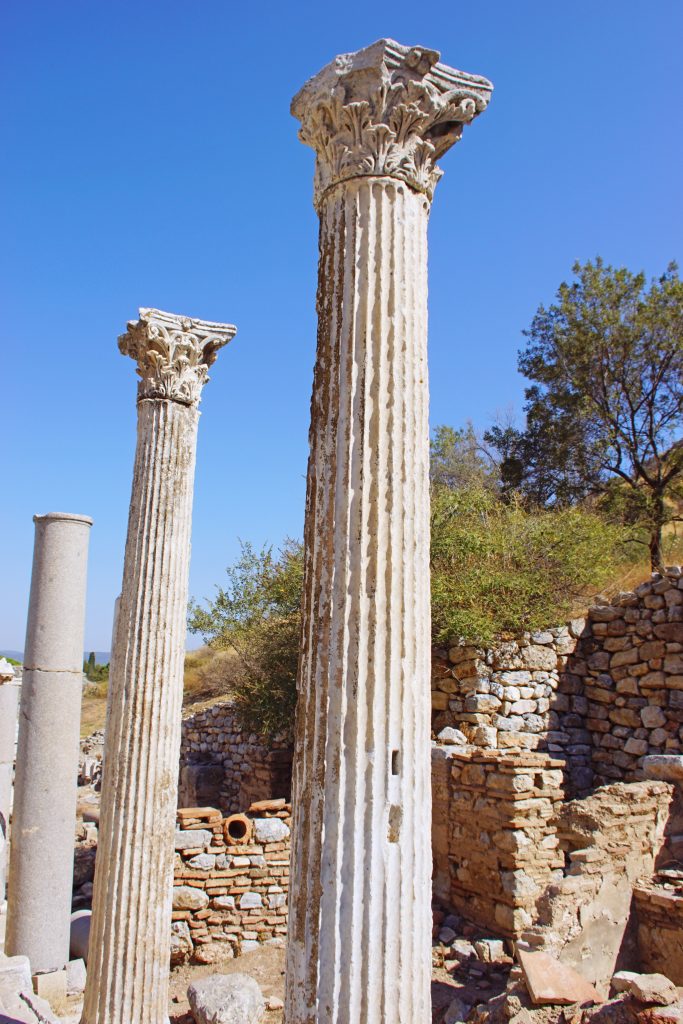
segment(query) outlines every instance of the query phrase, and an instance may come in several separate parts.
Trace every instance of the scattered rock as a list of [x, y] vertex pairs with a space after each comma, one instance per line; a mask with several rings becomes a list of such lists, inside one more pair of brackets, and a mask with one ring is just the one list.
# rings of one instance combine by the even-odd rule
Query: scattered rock
[[662, 974], [654, 973], [652, 974], [637, 974], [630, 982], [629, 992], [640, 1002], [647, 1005], [668, 1006], [676, 1002], [678, 996], [677, 987]]
[[266, 1006], [267, 1010], [271, 1011], [282, 1010], [284, 1007], [284, 1003], [282, 999], [276, 996], [271, 996], [267, 998]]
[[442, 1018], [442, 1024], [463, 1024], [466, 1020], [472, 1008], [471, 1003], [467, 1003], [457, 996], [448, 1005]]
[[86, 967], [83, 958], [79, 958], [74, 960], [70, 960], [66, 967], [66, 979], [67, 995], [77, 995], [83, 993], [85, 988], [86, 976]]
[[188, 987], [187, 995], [191, 1010], [197, 1024], [259, 1024], [266, 1005], [259, 985], [248, 975], [238, 973], [227, 975], [214, 975], [200, 979]]

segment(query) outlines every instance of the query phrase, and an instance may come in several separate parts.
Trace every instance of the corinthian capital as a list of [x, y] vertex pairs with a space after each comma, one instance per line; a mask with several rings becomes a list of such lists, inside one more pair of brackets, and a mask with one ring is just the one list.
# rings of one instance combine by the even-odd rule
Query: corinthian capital
[[202, 388], [208, 380], [208, 368], [216, 359], [217, 351], [234, 337], [237, 329], [234, 325], [209, 322], [152, 309], [140, 308], [138, 321], [129, 321], [126, 333], [119, 337], [118, 344], [122, 354], [131, 356], [137, 363], [137, 372], [141, 379], [138, 385], [138, 399], [166, 399], [187, 405], [195, 405], [199, 402]]
[[301, 123], [299, 138], [316, 151], [315, 202], [317, 207], [326, 190], [340, 182], [360, 176], [391, 176], [405, 181], [410, 187], [431, 197], [442, 172], [435, 163], [461, 136], [464, 127], [486, 108], [494, 86], [485, 78], [462, 72], [439, 63], [439, 52], [421, 47], [406, 47], [392, 40], [381, 40], [362, 50], [339, 56], [308, 81], [292, 101], [291, 112]]

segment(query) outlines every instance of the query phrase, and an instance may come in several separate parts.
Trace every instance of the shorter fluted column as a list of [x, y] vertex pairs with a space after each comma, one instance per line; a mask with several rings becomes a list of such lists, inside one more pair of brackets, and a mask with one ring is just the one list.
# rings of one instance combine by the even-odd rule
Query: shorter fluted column
[[200, 393], [218, 349], [236, 334], [234, 326], [204, 322], [154, 310], [140, 310], [140, 321], [131, 322], [119, 341], [120, 350], [136, 360], [141, 381], [138, 390], [138, 433], [121, 596], [117, 611], [110, 675], [103, 773], [101, 813], [83, 1021], [88, 1024], [163, 1024], [167, 1020], [175, 818], [183, 683], [183, 668], [193, 486]]
[[92, 520], [86, 516], [53, 513], [34, 517], [36, 532], [21, 695], [10, 852], [6, 953], [28, 956], [34, 973], [63, 969], [68, 960], [76, 811], [88, 543]]
[[0, 908], [4, 905], [5, 897], [9, 836], [9, 827], [16, 742], [18, 704], [20, 688], [15, 679], [15, 674], [12, 665], [4, 659], [0, 659]]

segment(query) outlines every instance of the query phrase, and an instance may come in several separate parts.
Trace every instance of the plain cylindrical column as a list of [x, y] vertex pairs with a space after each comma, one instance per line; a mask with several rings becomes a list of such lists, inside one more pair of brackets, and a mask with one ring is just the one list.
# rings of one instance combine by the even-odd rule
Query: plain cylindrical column
[[318, 345], [313, 391], [307, 490], [302, 651], [299, 669], [293, 804], [294, 818], [285, 1008], [286, 1024], [417, 1024], [431, 1019], [431, 891], [429, 477], [427, 338], [427, 225], [433, 189], [440, 174], [435, 160], [459, 138], [464, 124], [485, 108], [492, 88], [487, 80], [440, 65], [436, 52], [383, 40], [360, 52], [341, 56], [310, 80], [293, 101], [292, 112], [301, 122], [300, 138], [316, 150], [315, 204], [319, 214]]
[[15, 680], [15, 674], [12, 665], [5, 659], [0, 659], [0, 909], [4, 906], [6, 887], [9, 835], [9, 822], [12, 798], [12, 788], [16, 742], [18, 706], [20, 687]]
[[176, 811], [193, 485], [200, 394], [217, 351], [237, 333], [232, 325], [205, 322], [145, 308], [119, 339], [120, 350], [136, 360], [141, 381], [138, 388], [138, 432], [121, 595], [115, 618], [115, 638], [110, 669], [99, 836], [83, 1021], [87, 1024], [167, 1024], [175, 818]]
[[33, 973], [61, 970], [68, 961], [76, 812], [88, 544], [92, 520], [85, 516], [57, 513], [35, 516], [36, 532], [21, 694], [10, 851], [6, 952], [10, 955], [28, 955]]

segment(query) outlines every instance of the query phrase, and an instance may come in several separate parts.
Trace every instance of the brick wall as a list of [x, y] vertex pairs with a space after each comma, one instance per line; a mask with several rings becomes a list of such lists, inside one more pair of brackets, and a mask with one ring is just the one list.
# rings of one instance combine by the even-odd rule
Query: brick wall
[[282, 799], [253, 803], [246, 814], [226, 818], [216, 808], [191, 808], [178, 810], [173, 897], [172, 962], [192, 961], [204, 964], [246, 952], [262, 943], [282, 944], [286, 933], [290, 845], [291, 805]]

